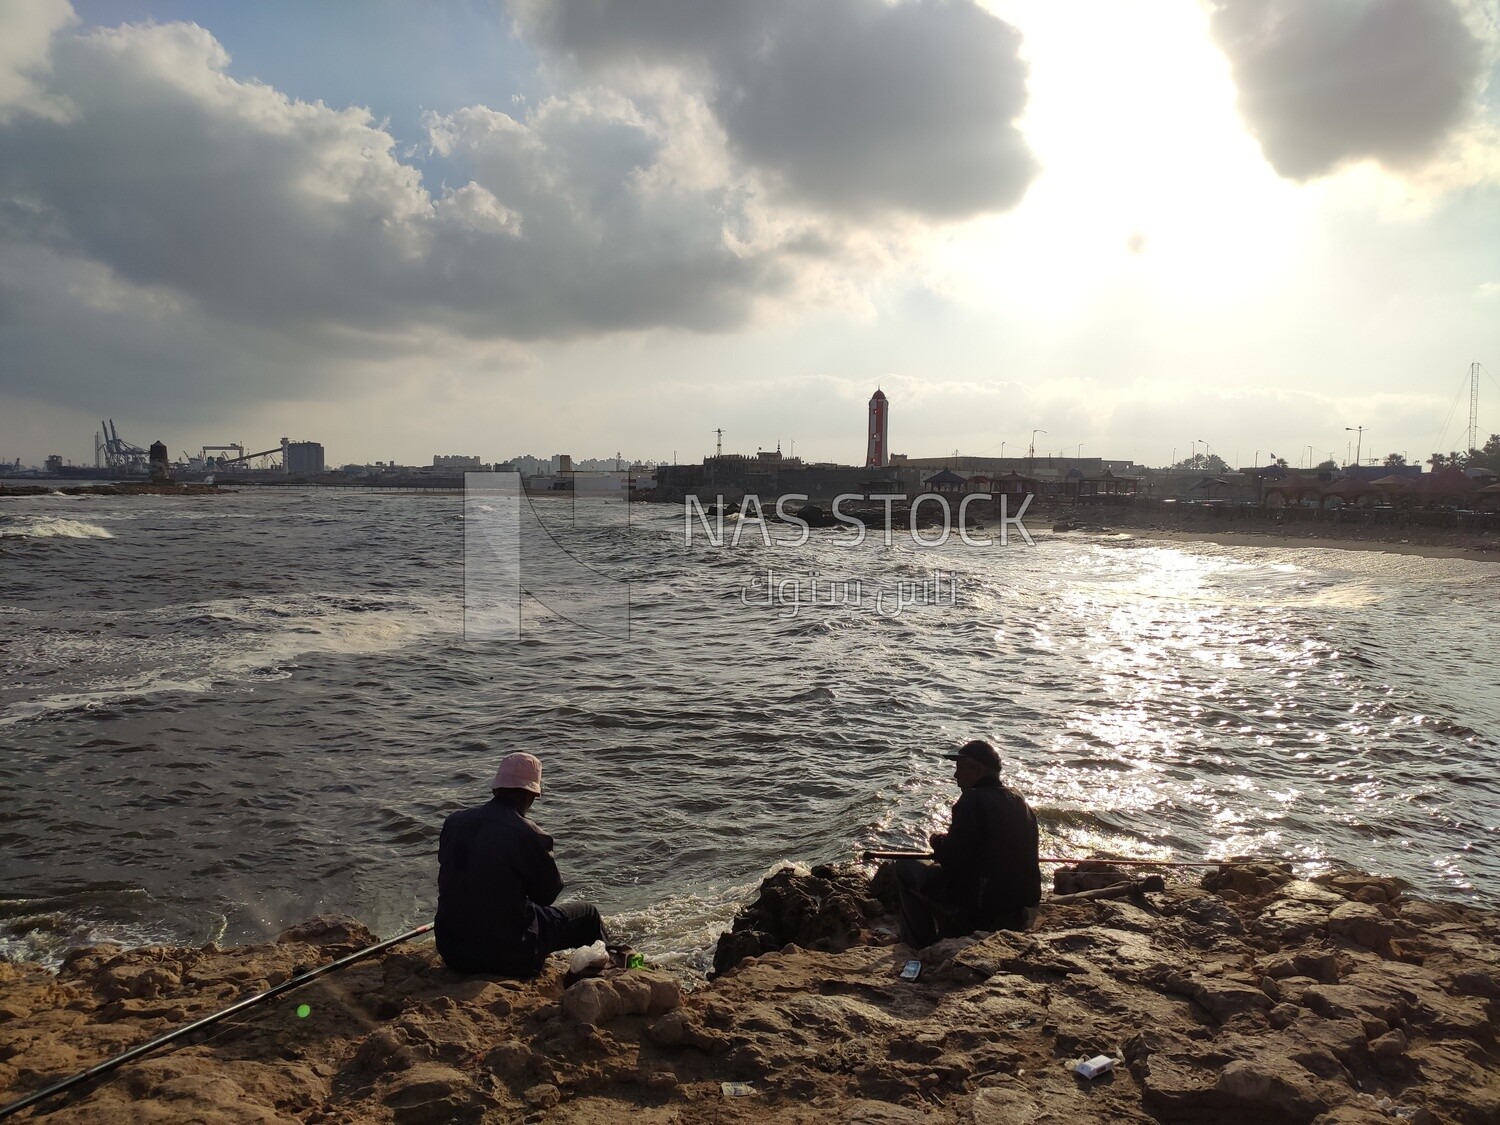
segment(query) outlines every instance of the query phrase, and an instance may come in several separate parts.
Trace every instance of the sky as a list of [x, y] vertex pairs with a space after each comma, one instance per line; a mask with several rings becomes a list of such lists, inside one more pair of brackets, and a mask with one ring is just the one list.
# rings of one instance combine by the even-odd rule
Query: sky
[[890, 399], [890, 449], [915, 457], [1015, 455], [1046, 452], [1162, 463], [1207, 450], [1234, 464], [1426, 456], [1466, 446], [1471, 363], [1479, 363], [1479, 443], [1500, 426], [1500, 5], [1487, 0], [757, 0], [494, 0], [261, 2], [3, 0], [0, 4], [0, 460], [90, 462], [100, 418], [140, 446], [162, 439], [174, 455], [210, 444], [320, 440], [331, 464], [524, 454], [694, 461], [708, 453], [780, 448], [812, 461], [863, 462], [867, 400], [878, 386]]

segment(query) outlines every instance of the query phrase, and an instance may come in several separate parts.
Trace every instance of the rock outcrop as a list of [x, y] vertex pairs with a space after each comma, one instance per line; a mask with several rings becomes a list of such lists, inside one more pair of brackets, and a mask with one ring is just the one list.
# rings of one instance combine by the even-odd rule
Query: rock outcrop
[[888, 908], [872, 893], [870, 880], [860, 867], [849, 865], [819, 865], [806, 874], [788, 866], [765, 878], [755, 901], [737, 914], [730, 931], [720, 936], [713, 959], [713, 975], [718, 976], [739, 964], [742, 960], [793, 945], [817, 951], [838, 952], [869, 938], [870, 923]]
[[[1491, 912], [1412, 899], [1394, 881], [1342, 875], [1304, 882], [1275, 867], [1239, 867], [1126, 897], [1045, 905], [1032, 932], [970, 935], [914, 952], [895, 943], [861, 872], [832, 867], [770, 877], [739, 928], [717, 980], [685, 992], [665, 973], [614, 970], [563, 990], [561, 958], [530, 983], [457, 976], [442, 967], [430, 945], [401, 945], [148, 1058], [36, 1114], [47, 1121], [579, 1122], [736, 1120], [975, 1123], [1188, 1121], [1318, 1123], [1499, 1121], [1500, 918]], [[355, 923], [319, 919], [272, 945], [233, 950], [153, 947], [75, 950], [55, 976], [35, 966], [0, 964], [0, 1101], [6, 1101], [374, 939]], [[1074, 1060], [1105, 1054], [1118, 1064], [1091, 1082], [1072, 1072]], [[1112, 873], [1070, 872], [1057, 885], [1085, 889]], [[898, 976], [910, 956], [924, 961], [916, 982]], [[728, 1097], [721, 1083], [743, 1083], [749, 1093]]]

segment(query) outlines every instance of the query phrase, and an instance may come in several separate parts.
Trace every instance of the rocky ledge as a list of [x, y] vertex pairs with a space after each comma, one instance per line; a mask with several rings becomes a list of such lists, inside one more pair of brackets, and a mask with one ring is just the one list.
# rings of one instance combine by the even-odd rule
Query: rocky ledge
[[[1342, 874], [1307, 882], [1271, 866], [1220, 868], [1197, 885], [1138, 883], [1105, 868], [1059, 872], [1059, 889], [1105, 897], [1053, 897], [1032, 932], [973, 935], [914, 952], [893, 942], [886, 890], [853, 867], [776, 874], [720, 944], [714, 981], [685, 993], [668, 974], [620, 971], [563, 988], [560, 958], [532, 983], [461, 977], [444, 970], [429, 943], [398, 946], [142, 1060], [36, 1112], [50, 1121], [251, 1122], [664, 1121], [975, 1122], [1185, 1121], [1362, 1123], [1500, 1121], [1500, 1058], [1493, 1032], [1500, 1005], [1500, 920], [1494, 913], [1407, 897], [1393, 880]], [[77, 949], [55, 975], [32, 965], [0, 965], [0, 1102], [12, 1099], [375, 938], [355, 923], [319, 919], [264, 947]], [[1076, 1060], [1105, 1054], [1116, 1065], [1091, 1081], [1073, 1071]], [[898, 976], [911, 956], [924, 962], [917, 981]]]

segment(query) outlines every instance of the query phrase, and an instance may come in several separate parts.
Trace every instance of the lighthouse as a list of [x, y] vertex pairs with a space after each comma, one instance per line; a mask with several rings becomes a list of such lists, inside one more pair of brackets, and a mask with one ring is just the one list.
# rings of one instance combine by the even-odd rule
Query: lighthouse
[[887, 436], [888, 432], [888, 405], [886, 397], [878, 388], [869, 401], [869, 422], [868, 426], [867, 467], [885, 467], [888, 460]]

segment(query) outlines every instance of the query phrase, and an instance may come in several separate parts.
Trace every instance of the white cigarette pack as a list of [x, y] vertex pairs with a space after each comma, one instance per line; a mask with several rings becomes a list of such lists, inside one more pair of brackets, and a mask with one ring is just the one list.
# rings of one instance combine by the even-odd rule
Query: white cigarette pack
[[1084, 1078], [1092, 1080], [1100, 1075], [1113, 1069], [1115, 1061], [1112, 1057], [1105, 1055], [1099, 1055], [1087, 1060], [1080, 1061], [1074, 1065], [1075, 1072]]

